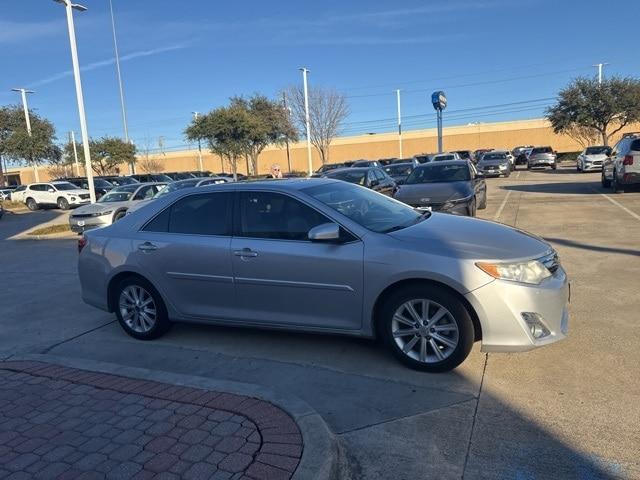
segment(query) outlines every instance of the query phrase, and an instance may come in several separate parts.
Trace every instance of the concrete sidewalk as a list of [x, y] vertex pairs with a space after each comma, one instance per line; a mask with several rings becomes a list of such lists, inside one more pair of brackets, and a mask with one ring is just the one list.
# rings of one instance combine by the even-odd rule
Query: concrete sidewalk
[[0, 363], [0, 478], [88, 479], [101, 478], [126, 479], [291, 479], [302, 457], [303, 441], [300, 430], [292, 418], [281, 409], [265, 401], [245, 396], [87, 371], [44, 363], [19, 361]]

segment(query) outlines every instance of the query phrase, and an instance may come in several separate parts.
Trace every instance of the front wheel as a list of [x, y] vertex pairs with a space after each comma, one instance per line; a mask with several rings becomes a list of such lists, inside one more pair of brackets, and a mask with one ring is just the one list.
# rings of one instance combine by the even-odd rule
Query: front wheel
[[34, 211], [38, 210], [39, 207], [37, 203], [34, 199], [30, 198], [28, 198], [25, 203], [29, 210]]
[[411, 368], [427, 372], [446, 372], [460, 365], [470, 353], [474, 340], [474, 327], [469, 313], [462, 302], [444, 288], [426, 285], [415, 285], [397, 291], [384, 301], [379, 320], [379, 331], [387, 346], [399, 361]]
[[607, 188], [609, 188], [611, 185], [611, 181], [606, 178], [604, 171], [601, 174], [601, 183], [602, 187]]
[[531, 165], [529, 164], [527, 164], [527, 170], [531, 170]]
[[552, 165], [551, 169], [555, 171], [556, 169], [557, 171], [557, 165], [556, 164]]
[[167, 313], [165, 305], [160, 295], [150, 283], [138, 277], [130, 277], [123, 280], [117, 287], [115, 298], [116, 300], [115, 310], [118, 321], [127, 334], [137, 339], [148, 340], [158, 338], [168, 331], [171, 325]]
[[617, 174], [614, 170], [613, 174], [612, 179], [610, 183], [613, 193], [624, 193], [624, 189], [622, 187], [618, 182], [617, 178]]
[[68, 210], [69, 208], [69, 203], [64, 197], [60, 197], [57, 201], [57, 205], [59, 209], [64, 210]]

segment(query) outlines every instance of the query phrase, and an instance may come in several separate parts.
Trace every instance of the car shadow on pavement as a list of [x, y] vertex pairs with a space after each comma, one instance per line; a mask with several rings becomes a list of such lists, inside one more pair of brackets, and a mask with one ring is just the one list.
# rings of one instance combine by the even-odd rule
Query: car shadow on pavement
[[582, 182], [578, 183], [574, 182], [533, 183], [518, 185], [508, 185], [500, 186], [501, 189], [520, 192], [553, 194], [570, 195], [600, 194], [600, 181], [596, 182]]
[[32, 229], [40, 225], [51, 221], [64, 215], [60, 210], [40, 210], [32, 212], [21, 212], [5, 211], [4, 215], [0, 220], [0, 240], [6, 240], [18, 234]]
[[574, 248], [589, 250], [600, 252], [615, 253], [634, 256], [640, 256], [640, 250], [629, 249], [598, 245], [589, 244], [561, 238], [549, 237], [544, 237], [547, 241], [555, 243]]

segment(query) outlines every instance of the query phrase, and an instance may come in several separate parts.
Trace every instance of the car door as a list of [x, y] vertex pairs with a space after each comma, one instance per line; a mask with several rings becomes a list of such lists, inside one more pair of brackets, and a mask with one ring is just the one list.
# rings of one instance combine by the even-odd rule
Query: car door
[[478, 172], [474, 165], [470, 161], [469, 163], [470, 173], [473, 184], [474, 190], [476, 197], [477, 205], [485, 205], [487, 197], [487, 191], [486, 182], [485, 178], [478, 174]]
[[39, 205], [48, 205], [52, 204], [51, 198], [52, 194], [49, 193], [49, 189], [53, 189], [53, 186], [46, 184], [36, 184], [38, 185], [33, 185], [29, 188], [33, 191], [31, 196], [34, 198]]
[[343, 242], [312, 242], [307, 239], [310, 228], [333, 221], [299, 199], [280, 192], [246, 190], [238, 193], [235, 211], [236, 225], [231, 247], [233, 268], [239, 312], [252, 323], [349, 330], [361, 329], [362, 323], [363, 266], [363, 243], [346, 231]]
[[134, 237], [135, 246], [134, 261], [142, 272], [153, 283], [179, 314], [185, 317], [202, 320], [231, 319], [235, 317], [235, 300], [230, 253], [231, 233], [231, 212], [233, 201], [233, 192], [208, 192], [184, 196], [149, 221]]

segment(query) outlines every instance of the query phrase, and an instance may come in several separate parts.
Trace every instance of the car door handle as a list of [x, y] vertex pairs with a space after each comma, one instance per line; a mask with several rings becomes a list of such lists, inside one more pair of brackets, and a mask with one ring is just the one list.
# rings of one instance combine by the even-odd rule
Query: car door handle
[[145, 242], [141, 244], [138, 247], [139, 250], [144, 252], [148, 252], [157, 250], [157, 246], [149, 242]]
[[248, 248], [243, 248], [245, 249], [233, 251], [235, 256], [244, 257], [257, 257], [258, 253]]

